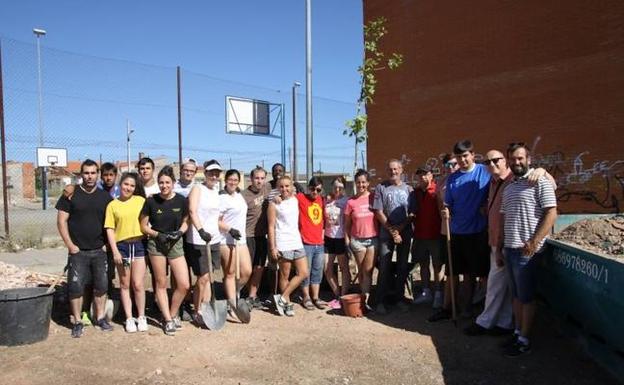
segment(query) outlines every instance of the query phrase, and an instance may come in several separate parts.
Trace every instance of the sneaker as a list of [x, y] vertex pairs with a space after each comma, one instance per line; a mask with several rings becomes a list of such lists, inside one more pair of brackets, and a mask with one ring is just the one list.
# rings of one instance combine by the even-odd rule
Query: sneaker
[[137, 330], [140, 332], [145, 332], [148, 330], [148, 326], [146, 317], [144, 316], [139, 316], [137, 320]]
[[337, 299], [332, 299], [328, 304], [329, 307], [334, 310], [338, 310], [341, 309], [341, 304], [339, 300]]
[[168, 321], [165, 321], [163, 325], [163, 329], [165, 334], [171, 336], [175, 335], [176, 331], [176, 327], [174, 321], [172, 320]]
[[180, 317], [182, 321], [191, 322], [193, 318], [192, 317], [193, 311], [192, 307], [190, 303], [184, 303], [181, 308], [180, 311]]
[[173, 317], [172, 320], [174, 323], [176, 329], [182, 329], [182, 325], [180, 317], [176, 316], [177, 317]]
[[402, 300], [400, 300], [396, 305], [398, 309], [402, 312], [406, 312], [410, 310], [410, 309], [409, 305]]
[[490, 330], [491, 329], [487, 329], [476, 323], [474, 323], [464, 329], [464, 334], [468, 336], [478, 336], [482, 335], [489, 334]]
[[508, 349], [508, 348], [518, 342], [518, 335], [514, 333], [512, 336], [507, 339], [500, 344], [499, 346], [504, 350]]
[[531, 347], [530, 343], [523, 343], [518, 340], [516, 342], [505, 349], [504, 356], [509, 358], [513, 358], [529, 354], [531, 351]]
[[430, 316], [427, 320], [427, 321], [432, 323], [435, 322], [441, 321], [450, 320], [452, 315], [450, 311], [445, 309], [442, 309]]
[[125, 322], [125, 331], [128, 333], [133, 333], [137, 332], [137, 325], [134, 318], [127, 318]]
[[295, 315], [294, 308], [294, 304], [292, 303], [287, 303], [284, 309], [284, 314], [287, 316], [291, 317]]
[[412, 302], [416, 305], [431, 303], [433, 301], [433, 297], [430, 289], [424, 289], [419, 295], [415, 296], [415, 297]]
[[432, 309], [440, 309], [443, 307], [444, 297], [443, 292], [440, 290], [436, 290], [434, 294], [433, 303], [432, 307], [434, 308]]
[[384, 315], [388, 314], [388, 312], [386, 308], [383, 303], [376, 305], [375, 313], [380, 315]]
[[77, 322], [73, 324], [71, 333], [71, 337], [74, 338], [79, 338], [83, 335], [84, 331], [84, 324], [81, 322]]
[[261, 301], [258, 297], [248, 297], [248, 302], [250, 306], [250, 308], [257, 309], [261, 309], [264, 307], [263, 303], [262, 299]]
[[285, 306], [286, 304], [284, 300], [283, 302], [282, 296], [279, 294], [275, 294], [273, 297], [275, 306], [277, 311], [280, 316], [284, 316], [285, 314]]
[[86, 311], [81, 313], [81, 323], [85, 326], [92, 326], [92, 323], [87, 312]]
[[104, 318], [99, 319], [96, 323], [96, 324], [100, 329], [102, 331], [109, 332], [113, 330], [113, 328], [109, 323], [105, 316]]

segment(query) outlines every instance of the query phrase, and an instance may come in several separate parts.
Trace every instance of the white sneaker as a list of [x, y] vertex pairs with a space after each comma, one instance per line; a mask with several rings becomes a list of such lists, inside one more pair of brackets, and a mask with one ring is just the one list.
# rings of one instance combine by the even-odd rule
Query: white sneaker
[[137, 330], [141, 332], [145, 332], [148, 330], [148, 326], [147, 321], [145, 316], [139, 316], [137, 320]]
[[443, 305], [444, 300], [444, 296], [442, 291], [440, 290], [436, 290], [434, 294], [433, 303], [433, 309], [441, 309]]
[[413, 304], [417, 305], [427, 303], [431, 303], [433, 299], [430, 289], [426, 288], [417, 296], [413, 299]]
[[125, 324], [125, 329], [127, 333], [133, 333], [137, 332], [137, 326], [134, 318], [127, 318]]

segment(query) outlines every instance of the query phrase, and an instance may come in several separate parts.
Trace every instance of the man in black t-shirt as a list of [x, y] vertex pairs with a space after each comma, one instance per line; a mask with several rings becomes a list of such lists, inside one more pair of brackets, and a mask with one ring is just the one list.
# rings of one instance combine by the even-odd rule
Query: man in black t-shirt
[[73, 316], [72, 337], [77, 338], [83, 334], [83, 326], [80, 315], [85, 285], [92, 284], [95, 301], [96, 325], [104, 331], [111, 331], [112, 328], [105, 316], [106, 293], [108, 288], [107, 271], [107, 256], [103, 248], [105, 244], [104, 222], [106, 207], [112, 199], [108, 193], [97, 188], [98, 166], [93, 160], [87, 159], [81, 165], [82, 184], [75, 187], [70, 194], [63, 194], [59, 199], [56, 205], [57, 212], [57, 225], [59, 233], [68, 249], [68, 286], [71, 314]]

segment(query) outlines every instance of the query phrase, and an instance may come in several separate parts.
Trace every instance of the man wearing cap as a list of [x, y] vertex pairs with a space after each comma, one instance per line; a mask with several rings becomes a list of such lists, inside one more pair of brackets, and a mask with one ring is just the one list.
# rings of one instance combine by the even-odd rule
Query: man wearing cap
[[414, 293], [414, 304], [431, 303], [434, 298], [430, 286], [430, 263], [433, 267], [434, 277], [434, 289], [436, 301], [441, 302], [443, 297], [440, 274], [442, 266], [440, 255], [439, 229], [441, 224], [437, 195], [437, 185], [434, 180], [430, 167], [421, 165], [416, 172], [418, 185], [410, 195], [410, 214], [413, 218], [413, 232], [412, 255], [413, 260], [420, 265], [421, 282], [424, 289], [419, 293]]

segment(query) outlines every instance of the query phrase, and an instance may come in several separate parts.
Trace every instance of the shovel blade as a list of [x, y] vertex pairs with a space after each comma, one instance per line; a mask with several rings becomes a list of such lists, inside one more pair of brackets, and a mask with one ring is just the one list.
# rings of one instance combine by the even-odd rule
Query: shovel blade
[[200, 305], [199, 312], [206, 327], [211, 330], [220, 330], [225, 324], [227, 316], [227, 304], [225, 300], [218, 300], [220, 301], [208, 302], [204, 302]]
[[238, 300], [236, 306], [234, 310], [235, 314], [240, 321], [245, 324], [249, 323], [251, 319], [251, 310], [247, 302], [243, 300]]

